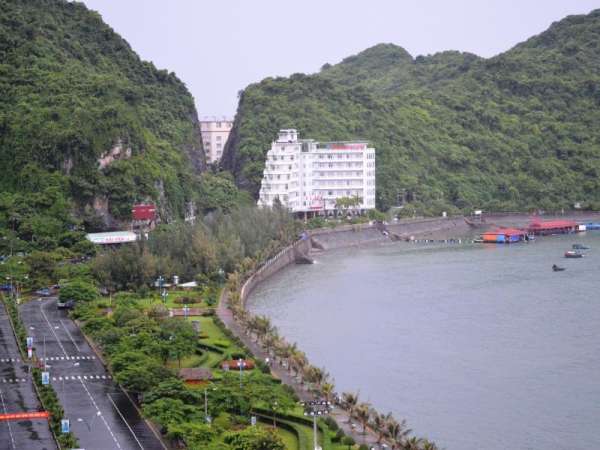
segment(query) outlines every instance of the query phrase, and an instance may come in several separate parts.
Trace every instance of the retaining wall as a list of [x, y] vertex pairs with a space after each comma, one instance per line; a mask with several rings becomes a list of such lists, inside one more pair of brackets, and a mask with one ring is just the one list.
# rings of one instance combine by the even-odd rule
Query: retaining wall
[[240, 291], [240, 299], [243, 306], [247, 298], [257, 284], [266, 279], [287, 266], [296, 262], [296, 255], [308, 255], [311, 249], [311, 240], [309, 238], [299, 240], [282, 250], [276, 255], [268, 260], [246, 280]]
[[[394, 235], [401, 238], [408, 238], [413, 235], [426, 234], [449, 230], [463, 231], [468, 229], [462, 215], [457, 217], [441, 218], [432, 218], [408, 219], [392, 223], [385, 226], [364, 224], [354, 225], [347, 225], [325, 230], [317, 230], [310, 233], [311, 238], [315, 246], [324, 250], [391, 241]], [[385, 228], [390, 234], [386, 235], [382, 232]]]

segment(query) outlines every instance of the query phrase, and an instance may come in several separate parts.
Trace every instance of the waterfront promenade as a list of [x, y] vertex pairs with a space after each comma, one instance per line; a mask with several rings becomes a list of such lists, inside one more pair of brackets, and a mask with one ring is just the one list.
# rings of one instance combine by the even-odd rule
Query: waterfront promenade
[[[268, 357], [272, 364], [270, 364], [271, 373], [278, 378], [284, 383], [291, 386], [301, 401], [307, 401], [314, 400], [313, 395], [285, 368], [271, 358], [263, 348], [246, 334], [240, 324], [235, 320], [231, 311], [228, 307], [228, 299], [227, 290], [223, 289], [221, 294], [216, 312], [218, 316], [229, 330], [240, 339], [250, 350], [256, 358], [265, 361]], [[346, 434], [353, 437], [357, 444], [367, 444], [371, 448], [380, 448], [377, 443], [377, 436], [368, 426], [366, 435], [362, 435], [362, 426], [356, 424], [354, 428], [349, 418], [348, 412], [338, 406], [334, 406], [330, 414], [336, 421], [340, 427]]]

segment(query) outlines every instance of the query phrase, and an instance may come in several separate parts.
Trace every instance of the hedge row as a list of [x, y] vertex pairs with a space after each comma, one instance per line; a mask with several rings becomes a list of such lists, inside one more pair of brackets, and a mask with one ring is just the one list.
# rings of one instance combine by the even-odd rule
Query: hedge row
[[60, 447], [66, 449], [70, 449], [79, 447], [78, 441], [72, 432], [66, 433], [61, 433], [61, 421], [64, 417], [64, 411], [60, 403], [56, 393], [51, 385], [43, 385], [41, 380], [42, 372], [39, 368], [33, 368], [32, 373], [33, 379], [36, 386], [39, 397], [44, 409], [50, 413], [49, 424], [52, 431], [57, 440]]
[[1, 297], [4, 304], [9, 314], [11, 320], [12, 326], [16, 336], [17, 340], [17, 345], [23, 359], [26, 360], [26, 355], [23, 348], [23, 345], [26, 341], [27, 333], [25, 328], [21, 320], [19, 315], [18, 308], [15, 301], [11, 298], [6, 298], [3, 294]]

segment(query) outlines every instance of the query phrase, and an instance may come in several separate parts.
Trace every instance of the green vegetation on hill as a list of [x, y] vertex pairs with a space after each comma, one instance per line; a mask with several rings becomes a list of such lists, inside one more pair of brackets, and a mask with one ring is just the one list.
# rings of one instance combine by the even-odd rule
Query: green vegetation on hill
[[324, 140], [367, 138], [377, 149], [377, 200], [380, 210], [396, 205], [401, 195], [420, 211], [435, 213], [481, 207], [494, 210], [529, 209], [538, 208], [549, 210], [572, 207], [576, 201], [588, 208], [600, 209], [600, 70], [600, 9], [584, 16], [571, 16], [553, 25], [545, 32], [496, 57], [485, 59], [467, 53], [447, 52], [413, 58], [401, 48], [391, 44], [378, 45], [333, 66], [326, 64], [320, 73], [312, 75], [295, 74], [287, 78], [269, 78], [247, 87], [241, 95], [233, 131], [223, 157], [223, 166], [234, 173], [239, 186], [257, 195], [264, 165], [264, 157], [279, 128], [297, 127], [302, 137]]
[[[200, 173], [206, 167], [200, 142], [197, 116], [193, 100], [185, 86], [173, 73], [156, 69], [152, 63], [142, 61], [124, 40], [105, 24], [98, 13], [90, 11], [81, 3], [58, 0], [0, 0], [0, 162], [2, 169], [0, 180], [0, 227], [13, 230], [17, 237], [28, 242], [35, 241], [37, 247], [53, 248], [60, 244], [56, 238], [82, 220], [88, 229], [103, 227], [98, 212], [108, 219], [129, 219], [132, 202], [155, 201], [163, 218], [183, 217], [188, 202], [199, 202], [201, 186]], [[97, 160], [118, 146], [121, 153], [102, 169]]]

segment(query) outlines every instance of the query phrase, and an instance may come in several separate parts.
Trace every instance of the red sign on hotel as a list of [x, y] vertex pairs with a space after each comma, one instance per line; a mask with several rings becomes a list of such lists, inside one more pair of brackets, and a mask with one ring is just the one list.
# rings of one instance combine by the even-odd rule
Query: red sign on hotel
[[333, 150], [363, 150], [366, 148], [366, 144], [362, 143], [359, 143], [355, 144], [331, 144], [329, 148]]

